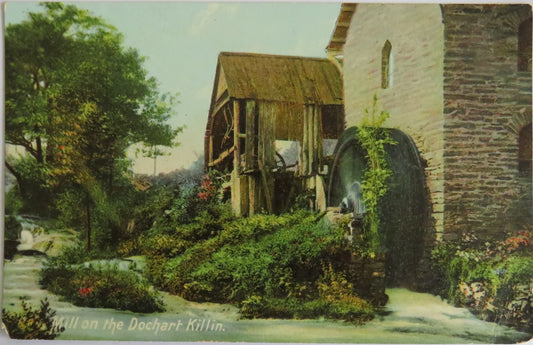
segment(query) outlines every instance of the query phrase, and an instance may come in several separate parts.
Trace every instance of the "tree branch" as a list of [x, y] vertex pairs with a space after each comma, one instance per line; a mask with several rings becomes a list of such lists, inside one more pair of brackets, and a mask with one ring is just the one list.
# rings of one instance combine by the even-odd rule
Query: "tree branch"
[[5, 160], [5, 165], [6, 167], [9, 171], [16, 179], [19, 186], [19, 190], [21, 194], [21, 195], [25, 196], [26, 194], [25, 190], [22, 176], [14, 169], [12, 165], [11, 165], [6, 161]]
[[33, 148], [33, 146], [31, 142], [23, 138], [18, 137], [20, 138], [12, 139], [6, 139], [6, 143], [9, 144], [24, 147], [28, 153], [30, 153], [33, 157], [37, 159], [37, 152], [35, 148]]

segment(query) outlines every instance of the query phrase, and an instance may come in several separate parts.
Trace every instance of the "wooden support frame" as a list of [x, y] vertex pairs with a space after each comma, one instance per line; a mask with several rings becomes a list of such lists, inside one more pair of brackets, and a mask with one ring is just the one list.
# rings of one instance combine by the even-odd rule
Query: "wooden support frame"
[[218, 157], [218, 158], [213, 161], [212, 160], [209, 164], [209, 167], [211, 167], [215, 166], [219, 164], [235, 152], [235, 146], [232, 146], [231, 148], [221, 153]]

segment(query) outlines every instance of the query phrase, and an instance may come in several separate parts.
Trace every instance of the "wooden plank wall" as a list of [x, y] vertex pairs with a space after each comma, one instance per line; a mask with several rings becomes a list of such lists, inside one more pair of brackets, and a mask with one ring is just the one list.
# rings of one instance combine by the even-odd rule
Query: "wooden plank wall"
[[321, 114], [319, 106], [310, 104], [311, 105], [306, 105], [303, 117], [303, 130], [300, 154], [300, 176], [310, 176], [316, 174], [320, 165], [322, 153], [321, 126]]
[[242, 143], [241, 137], [246, 133], [241, 133], [240, 129], [241, 127], [241, 113], [245, 112], [246, 108], [241, 106], [241, 102], [238, 100], [232, 100], [234, 128], [234, 148], [235, 146], [233, 163], [231, 195], [232, 197], [232, 207], [236, 216], [239, 217], [248, 215], [249, 209], [248, 176], [242, 174], [241, 159], [242, 152], [241, 141]]
[[[232, 106], [234, 117], [234, 159], [232, 177], [232, 202], [235, 213], [239, 216], [253, 215], [264, 210], [273, 213], [276, 207], [274, 203], [275, 179], [272, 171], [276, 168], [276, 156], [275, 141], [277, 137], [278, 128], [286, 123], [284, 119], [289, 115], [282, 111], [287, 106], [276, 103], [252, 100], [234, 101]], [[298, 118], [291, 121], [301, 123], [300, 129], [279, 128], [283, 136], [296, 137], [301, 140], [298, 174], [305, 179], [303, 183], [308, 190], [316, 188], [315, 176], [318, 172], [322, 156], [322, 138], [321, 108], [317, 105], [305, 105], [300, 108], [303, 112], [296, 114], [297, 107], [291, 107], [292, 113], [290, 115]], [[243, 149], [239, 139], [244, 137], [245, 144]], [[242, 151], [244, 151], [244, 164], [241, 164]], [[240, 133], [239, 128], [245, 128], [245, 133]], [[240, 121], [245, 120], [245, 126], [241, 126]], [[300, 134], [296, 134], [298, 129]]]
[[272, 102], [260, 102], [259, 105], [258, 142], [258, 165], [264, 202], [265, 202], [266, 209], [269, 213], [273, 213], [274, 209], [273, 203], [274, 201], [274, 179], [272, 175], [272, 171], [276, 166], [275, 144], [276, 132], [276, 104]]

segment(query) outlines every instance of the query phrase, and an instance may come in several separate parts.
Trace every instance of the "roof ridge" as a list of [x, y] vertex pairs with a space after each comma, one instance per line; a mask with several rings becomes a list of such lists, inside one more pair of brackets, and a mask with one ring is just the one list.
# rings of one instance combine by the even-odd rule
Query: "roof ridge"
[[322, 58], [316, 57], [309, 57], [293, 55], [289, 55], [267, 54], [260, 53], [240, 52], [221, 52], [220, 51], [219, 56], [242, 56], [259, 57], [272, 58], [295, 59], [304, 59], [308, 60], [327, 61], [331, 61], [326, 57]]

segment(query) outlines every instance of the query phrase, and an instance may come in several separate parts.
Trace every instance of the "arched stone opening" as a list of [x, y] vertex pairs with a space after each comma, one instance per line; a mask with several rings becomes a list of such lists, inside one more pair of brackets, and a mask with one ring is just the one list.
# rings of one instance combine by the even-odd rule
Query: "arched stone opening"
[[[409, 136], [397, 129], [390, 129], [390, 137], [399, 144], [386, 146], [389, 165], [393, 173], [388, 182], [388, 191], [381, 201], [379, 207], [380, 219], [380, 232], [385, 258], [386, 281], [388, 286], [416, 287], [422, 258], [426, 256], [424, 240], [426, 234], [430, 229], [430, 210], [429, 195], [422, 164], [418, 151], [413, 141]], [[357, 127], [351, 127], [345, 131], [339, 140], [335, 152], [335, 156], [331, 168], [328, 190], [328, 206], [339, 206], [355, 184], [361, 183], [366, 165], [365, 152], [358, 142]]]

